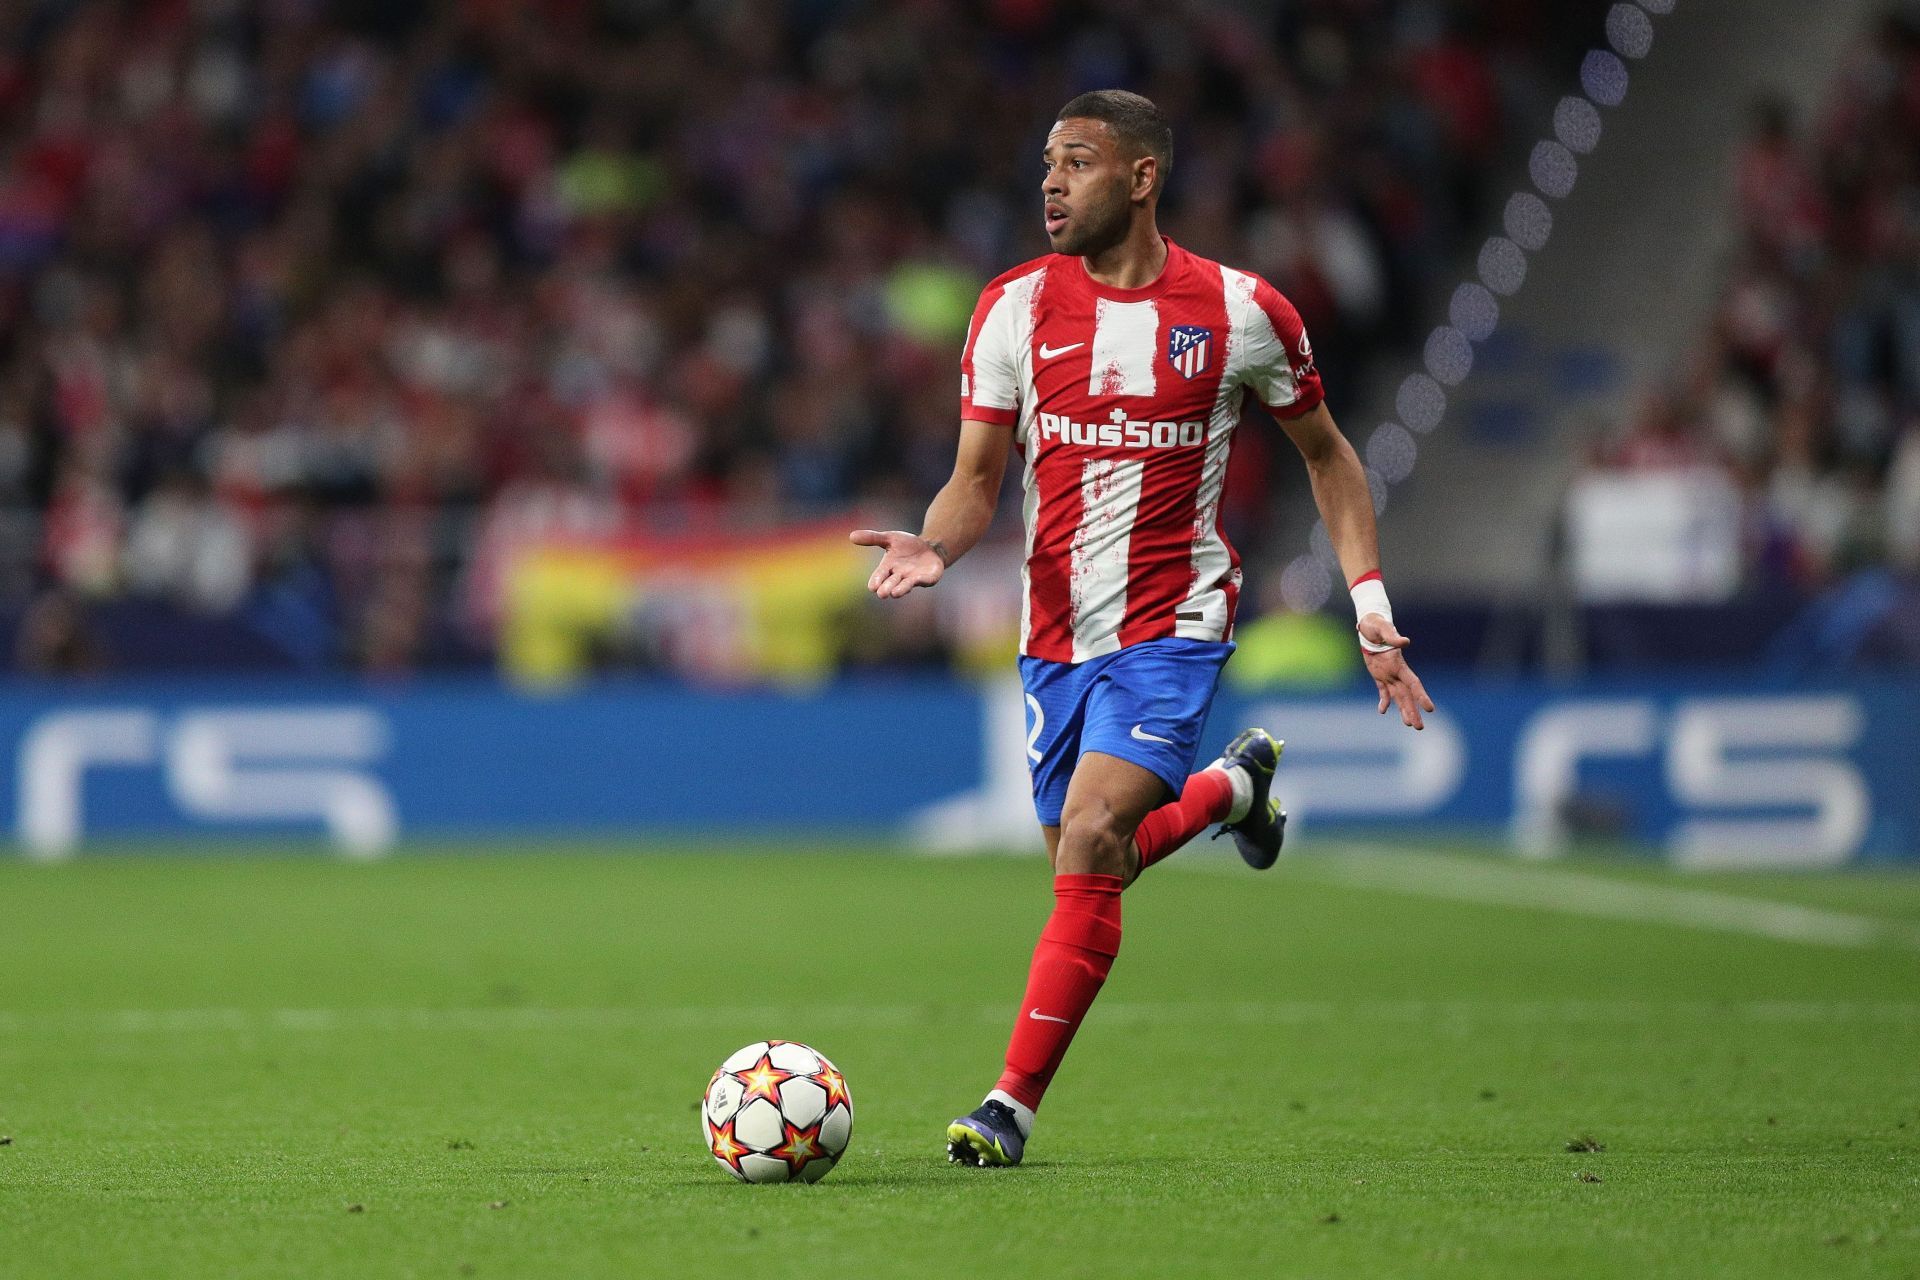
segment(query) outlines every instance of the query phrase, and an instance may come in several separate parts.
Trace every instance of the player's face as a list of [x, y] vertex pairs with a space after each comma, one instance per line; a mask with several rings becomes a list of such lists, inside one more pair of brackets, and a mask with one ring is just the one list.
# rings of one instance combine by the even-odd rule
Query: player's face
[[1119, 244], [1127, 234], [1131, 219], [1131, 194], [1138, 162], [1127, 159], [1106, 122], [1080, 118], [1058, 120], [1049, 134], [1043, 157], [1045, 169], [1042, 189], [1046, 232], [1056, 253], [1082, 256], [1095, 254]]

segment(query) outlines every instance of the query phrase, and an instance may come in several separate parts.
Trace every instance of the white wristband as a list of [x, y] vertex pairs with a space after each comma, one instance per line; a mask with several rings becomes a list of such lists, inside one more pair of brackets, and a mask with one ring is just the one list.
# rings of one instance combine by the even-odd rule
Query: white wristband
[[1356, 614], [1356, 631], [1361, 647], [1369, 653], [1384, 653], [1392, 650], [1393, 646], [1373, 643], [1363, 635], [1358, 635], [1357, 629], [1359, 620], [1370, 614], [1378, 614], [1392, 622], [1392, 612], [1381, 576], [1377, 571], [1364, 575], [1351, 586], [1350, 591]]

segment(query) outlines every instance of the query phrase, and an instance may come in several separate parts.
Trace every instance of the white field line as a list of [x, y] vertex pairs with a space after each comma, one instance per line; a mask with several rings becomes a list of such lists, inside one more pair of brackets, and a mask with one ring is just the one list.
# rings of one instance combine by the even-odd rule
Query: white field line
[[[1474, 903], [1741, 934], [1781, 941], [1858, 949], [1887, 947], [1920, 951], [1920, 925], [1715, 891], [1627, 881], [1567, 869], [1428, 854], [1359, 849], [1350, 852], [1304, 855], [1282, 864], [1292, 876], [1334, 885]], [[1164, 866], [1214, 872], [1245, 869], [1235, 860], [1173, 857]]]
[[[802, 1026], [874, 1028], [1006, 1023], [1014, 1011], [1004, 1003], [963, 1005], [677, 1006], [654, 1008], [576, 1007], [360, 1008], [197, 1008], [76, 1011], [0, 1011], [0, 1035], [75, 1033], [94, 1035], [425, 1033], [429, 1034], [595, 1032], [631, 1033], [738, 1026], [778, 1031]], [[1634, 1025], [1683, 1016], [1691, 1020], [1744, 1023], [1868, 1024], [1920, 1028], [1920, 1000], [1906, 1001], [1362, 1000], [1358, 1001], [1120, 1002], [1099, 1004], [1097, 1022], [1104, 1026], [1191, 1025], [1305, 1025], [1366, 1022], [1458, 1027], [1585, 1024]]]

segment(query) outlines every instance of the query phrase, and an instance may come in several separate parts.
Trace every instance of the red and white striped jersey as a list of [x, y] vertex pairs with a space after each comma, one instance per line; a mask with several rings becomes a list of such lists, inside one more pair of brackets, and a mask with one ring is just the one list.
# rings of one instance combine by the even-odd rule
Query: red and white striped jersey
[[1168, 260], [1158, 280], [1139, 289], [1116, 289], [1094, 282], [1077, 256], [1047, 255], [1002, 274], [984, 290], [973, 318], [963, 358], [962, 418], [1013, 427], [1024, 462], [1026, 552], [1023, 573], [1022, 654], [1060, 662], [1081, 662], [1142, 641], [1172, 636], [1218, 641], [1230, 638], [1241, 579], [1239, 560], [1220, 527], [1219, 512], [1231, 441], [1248, 391], [1281, 419], [1308, 413], [1324, 398], [1308, 340], [1295, 308], [1266, 281], [1187, 252], [1168, 241]]

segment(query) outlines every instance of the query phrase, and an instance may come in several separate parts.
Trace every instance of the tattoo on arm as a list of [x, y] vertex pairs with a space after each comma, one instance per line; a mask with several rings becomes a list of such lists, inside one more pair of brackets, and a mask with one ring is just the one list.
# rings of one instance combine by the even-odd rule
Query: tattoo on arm
[[932, 539], [928, 541], [929, 547], [941, 561], [944, 567], [949, 567], [953, 561], [953, 557], [943, 542], [937, 539]]

